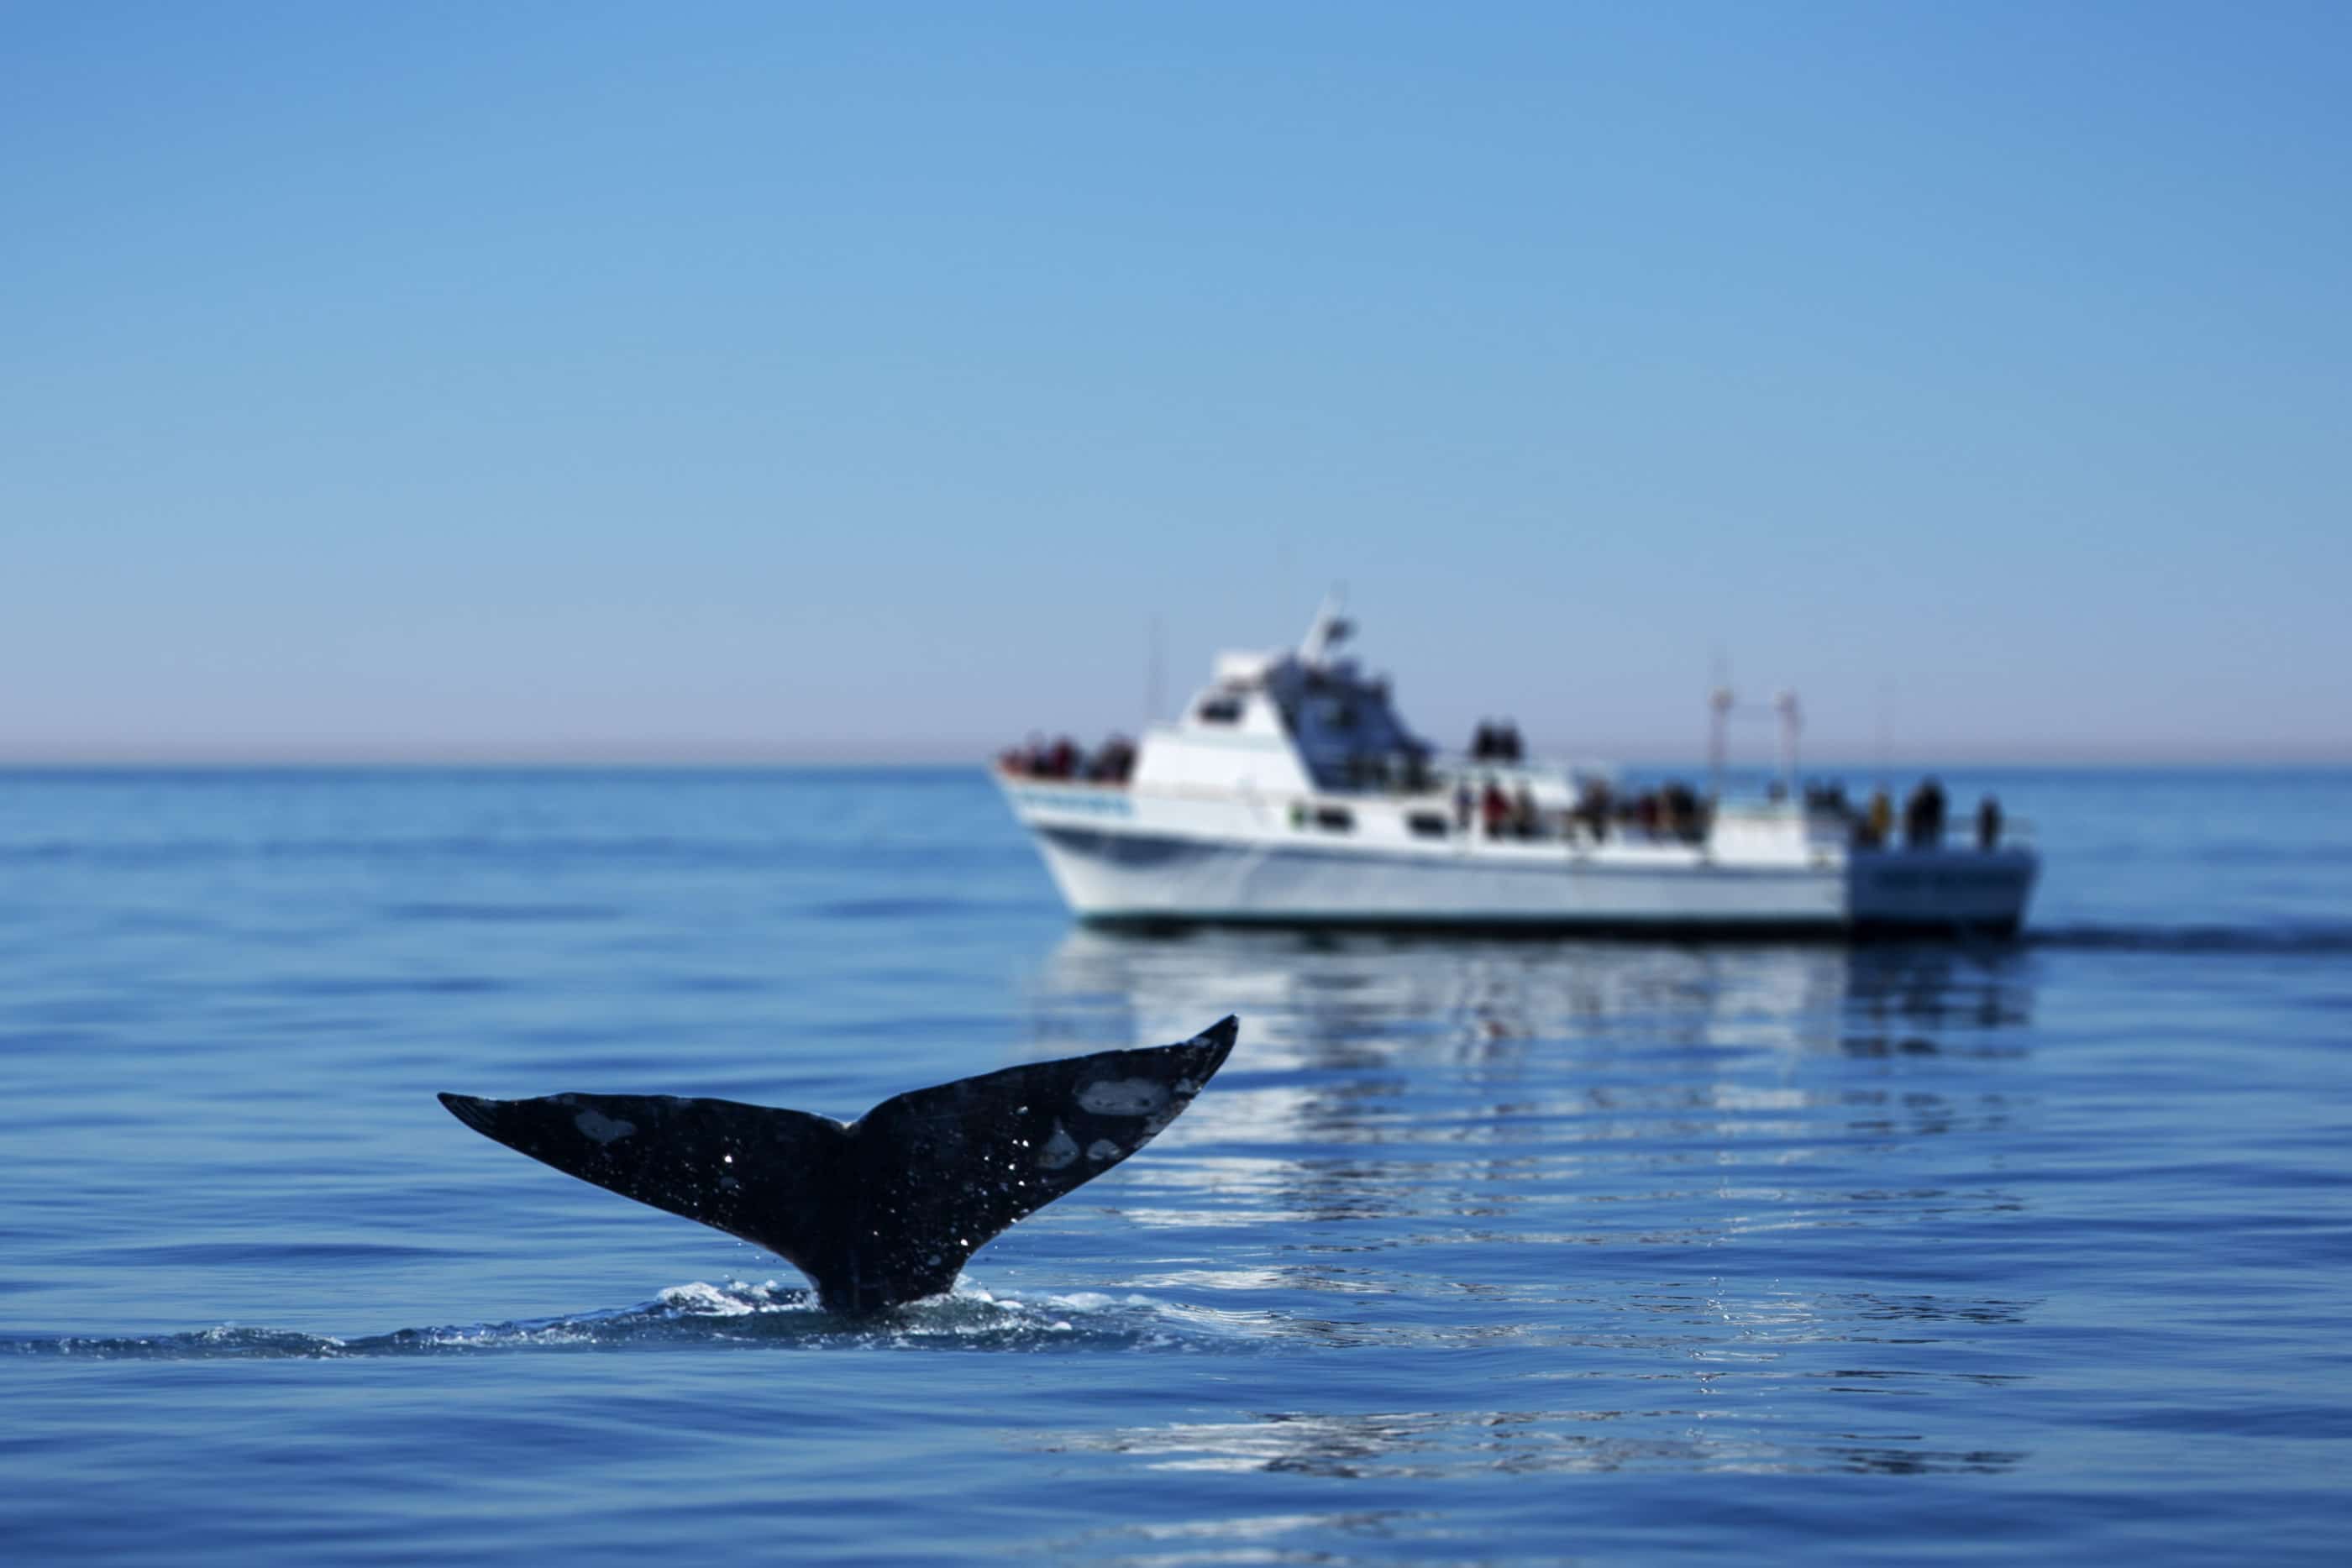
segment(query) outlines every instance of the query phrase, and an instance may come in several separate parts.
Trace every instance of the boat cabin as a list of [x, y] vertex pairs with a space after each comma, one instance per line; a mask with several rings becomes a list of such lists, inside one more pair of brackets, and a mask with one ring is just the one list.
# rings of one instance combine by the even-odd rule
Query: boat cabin
[[1286, 793], [1333, 793], [1366, 790], [1419, 792], [1433, 786], [1428, 764], [1434, 747], [1412, 734], [1394, 710], [1387, 678], [1365, 674], [1354, 660], [1333, 653], [1352, 628], [1328, 607], [1297, 649], [1221, 653], [1212, 684], [1198, 694], [1175, 725], [1154, 726], [1146, 737], [1136, 777], [1138, 783], [1244, 787]]

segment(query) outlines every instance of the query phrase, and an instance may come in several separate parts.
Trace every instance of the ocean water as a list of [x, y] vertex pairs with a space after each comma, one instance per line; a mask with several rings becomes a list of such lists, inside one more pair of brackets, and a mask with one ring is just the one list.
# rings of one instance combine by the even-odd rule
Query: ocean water
[[[2049, 857], [2026, 940], [2006, 946], [1710, 946], [1094, 934], [1072, 926], [1024, 838], [977, 771], [17, 773], [0, 786], [0, 1561], [1024, 1561], [1147, 1563], [1788, 1560], [2343, 1561], [2352, 1505], [2352, 776], [2338, 772], [1959, 774], [1956, 800], [1996, 786]], [[758, 1249], [572, 1180], [476, 1136], [433, 1093], [698, 1092], [852, 1115], [894, 1092], [1027, 1060], [1181, 1039], [1231, 1010], [1242, 1040], [1222, 1076], [1149, 1151], [982, 1250], [953, 1295], [877, 1322], [830, 1319]]]

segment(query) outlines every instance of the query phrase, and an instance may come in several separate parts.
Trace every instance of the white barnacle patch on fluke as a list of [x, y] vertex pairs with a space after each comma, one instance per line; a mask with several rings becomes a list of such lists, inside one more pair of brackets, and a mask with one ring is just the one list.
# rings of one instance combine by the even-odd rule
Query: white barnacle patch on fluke
[[635, 1124], [626, 1120], [609, 1117], [592, 1108], [580, 1112], [575, 1118], [575, 1125], [582, 1134], [603, 1145], [632, 1134], [637, 1130]]
[[1098, 1138], [1089, 1145], [1086, 1152], [1088, 1158], [1096, 1162], [1104, 1162], [1118, 1158], [1122, 1152], [1119, 1146], [1108, 1138]]
[[1058, 1170], [1070, 1165], [1078, 1156], [1078, 1146], [1058, 1121], [1055, 1124], [1053, 1135], [1036, 1155], [1035, 1164], [1043, 1169]]
[[1125, 1116], [1146, 1116], [1162, 1109], [1169, 1100], [1169, 1092], [1165, 1085], [1145, 1077], [1097, 1081], [1081, 1087], [1076, 1097], [1080, 1107], [1093, 1113]]

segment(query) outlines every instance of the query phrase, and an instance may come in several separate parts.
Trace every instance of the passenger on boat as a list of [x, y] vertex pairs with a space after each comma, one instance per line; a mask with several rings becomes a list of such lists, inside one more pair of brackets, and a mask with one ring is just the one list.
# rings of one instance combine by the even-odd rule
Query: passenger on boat
[[1455, 828], [1458, 832], [1466, 832], [1471, 825], [1474, 808], [1474, 796], [1467, 779], [1457, 781], [1454, 797]]
[[1688, 842], [1697, 842], [1706, 836], [1705, 816], [1696, 792], [1687, 785], [1676, 779], [1666, 783], [1660, 791], [1661, 812], [1666, 831], [1673, 836]]
[[1474, 733], [1471, 752], [1473, 759], [1514, 762], [1521, 759], [1523, 754], [1521, 741], [1515, 726], [1507, 721], [1496, 722], [1481, 721]]
[[1570, 813], [1572, 820], [1582, 823], [1595, 841], [1605, 840], [1612, 810], [1612, 801], [1608, 784], [1597, 779], [1586, 780], [1581, 788], [1579, 801]]
[[2003, 824], [2001, 809], [1994, 795], [1987, 794], [1981, 798], [1977, 812], [1977, 835], [1979, 848], [1987, 852], [1999, 848]]
[[1536, 804], [1529, 787], [1524, 781], [1517, 787], [1513, 802], [1512, 824], [1516, 835], [1523, 840], [1535, 838], [1537, 832], [1538, 820]]
[[1905, 831], [1906, 842], [1912, 848], [1933, 848], [1940, 844], [1944, 830], [1946, 801], [1941, 784], [1931, 775], [1922, 781], [1906, 801], [1905, 815]]
[[1502, 836], [1510, 815], [1510, 803], [1497, 782], [1490, 778], [1485, 785], [1482, 800], [1483, 825], [1486, 836], [1491, 839]]
[[1631, 806], [1631, 817], [1646, 836], [1654, 838], [1658, 833], [1661, 822], [1661, 806], [1657, 791], [1648, 790], [1636, 797]]
[[1871, 799], [1861, 841], [1869, 847], [1877, 847], [1885, 843], [1893, 829], [1893, 810], [1890, 794], [1885, 788], [1874, 790]]
[[1032, 731], [1024, 742], [1000, 754], [999, 761], [1005, 770], [1015, 775], [1041, 777], [1046, 756], [1046, 747], [1042, 732]]
[[1135, 744], [1122, 735], [1112, 734], [1088, 760], [1085, 769], [1085, 778], [1093, 782], [1124, 784], [1131, 773], [1137, 753]]

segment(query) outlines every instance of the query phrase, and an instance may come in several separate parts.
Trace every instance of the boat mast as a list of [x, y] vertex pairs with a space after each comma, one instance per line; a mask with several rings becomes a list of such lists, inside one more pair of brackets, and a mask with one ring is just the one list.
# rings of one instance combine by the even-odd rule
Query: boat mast
[[1735, 695], [1728, 685], [1717, 685], [1709, 695], [1710, 717], [1708, 752], [1711, 798], [1719, 801], [1723, 797], [1727, 743], [1727, 724], [1735, 704]]
[[1798, 698], [1793, 690], [1784, 688], [1776, 694], [1773, 706], [1780, 720], [1780, 766], [1784, 786], [1790, 799], [1797, 799], [1797, 777], [1799, 770], [1799, 740], [1801, 725], [1801, 715]]

